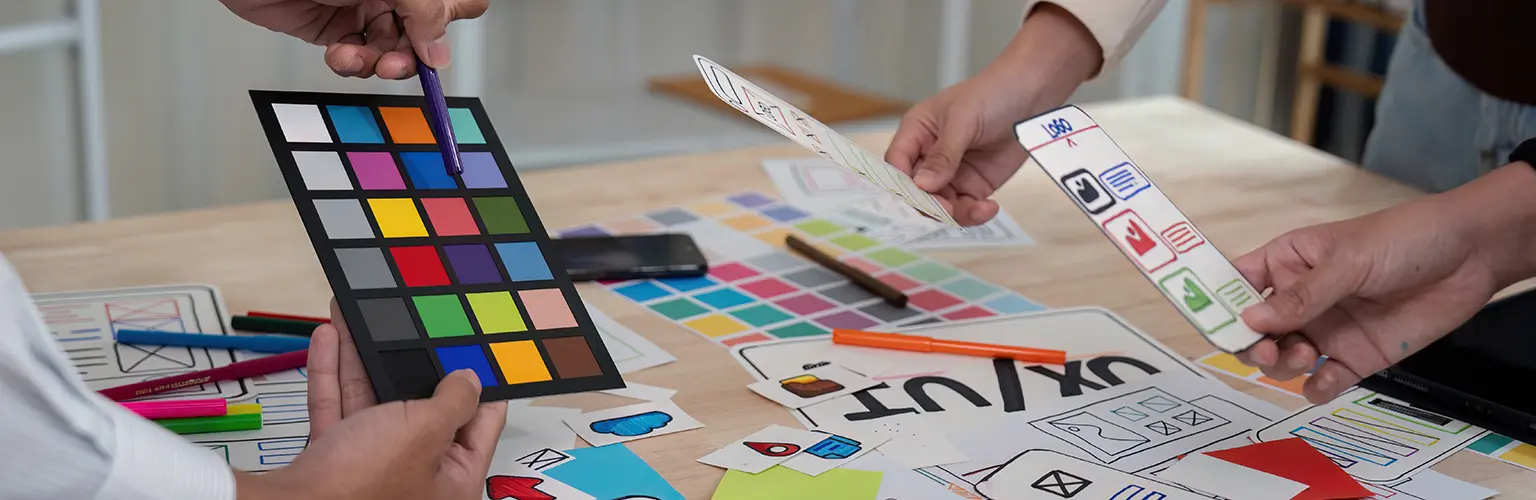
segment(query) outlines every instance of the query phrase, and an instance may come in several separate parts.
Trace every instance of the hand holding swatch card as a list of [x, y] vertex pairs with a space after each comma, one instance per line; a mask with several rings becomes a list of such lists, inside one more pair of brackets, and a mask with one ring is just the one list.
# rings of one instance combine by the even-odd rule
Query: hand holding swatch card
[[624, 387], [618, 371], [565, 270], [549, 252], [550, 240], [478, 99], [449, 98], [451, 125], [461, 150], [463, 174], [448, 175], [438, 144], [423, 115], [422, 97], [289, 92], [251, 91], [252, 99], [281, 171], [381, 402], [428, 397], [444, 374], [461, 369], [472, 369], [483, 384], [482, 401], [492, 401]]

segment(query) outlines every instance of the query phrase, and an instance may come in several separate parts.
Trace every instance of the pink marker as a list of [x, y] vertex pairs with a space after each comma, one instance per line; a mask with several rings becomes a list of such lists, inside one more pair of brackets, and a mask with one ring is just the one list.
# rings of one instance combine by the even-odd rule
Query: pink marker
[[187, 418], [192, 417], [223, 416], [227, 414], [227, 402], [223, 399], [195, 399], [191, 400], [180, 400], [137, 402], [120, 402], [121, 405], [147, 419]]

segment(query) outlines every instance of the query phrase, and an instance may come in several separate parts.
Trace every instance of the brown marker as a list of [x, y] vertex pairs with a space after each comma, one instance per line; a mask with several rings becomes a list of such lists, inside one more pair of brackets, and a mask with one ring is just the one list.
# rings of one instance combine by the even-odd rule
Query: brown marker
[[833, 257], [791, 234], [786, 236], [786, 243], [789, 248], [807, 257], [830, 270], [848, 278], [857, 285], [873, 294], [882, 298], [886, 303], [898, 308], [905, 308], [909, 298], [901, 291], [867, 273], [839, 261]]

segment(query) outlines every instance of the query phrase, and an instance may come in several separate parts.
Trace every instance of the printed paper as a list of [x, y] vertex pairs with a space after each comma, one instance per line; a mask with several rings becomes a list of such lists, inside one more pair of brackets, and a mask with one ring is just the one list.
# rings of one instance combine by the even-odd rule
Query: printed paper
[[679, 391], [672, 389], [648, 385], [630, 381], [626, 381], [626, 388], [598, 391], [607, 394], [645, 401], [664, 401], [669, 400]]
[[1497, 495], [1498, 491], [1464, 481], [1430, 470], [1425, 470], [1415, 474], [1406, 481], [1392, 487], [1395, 490], [1422, 498], [1440, 500], [1483, 500]]
[[871, 425], [863, 426], [839, 424], [827, 428], [841, 431], [864, 430], [889, 439], [877, 448], [876, 452], [910, 469], [914, 469], [965, 462], [969, 458], [952, 444], [943, 431], [928, 423], [916, 414], [907, 414], [887, 419], [883, 419]]
[[675, 361], [676, 358], [636, 332], [620, 323], [590, 304], [583, 302], [615, 364], [621, 374], [626, 374]]
[[783, 466], [811, 476], [816, 476], [854, 460], [886, 442], [886, 438], [877, 434], [860, 431], [835, 433], [819, 429], [815, 431], [824, 435], [822, 439], [795, 456], [783, 462]]
[[823, 440], [827, 436], [815, 432], [776, 425], [771, 425], [699, 459], [699, 462], [717, 467], [757, 474], [786, 460]]
[[673, 402], [669, 400], [651, 402], [586, 413], [575, 417], [568, 418], [564, 421], [580, 437], [593, 446], [601, 446], [690, 430], [704, 426], [687, 414]]
[[1305, 484], [1217, 459], [1201, 453], [1192, 453], [1156, 475], [1161, 479], [1176, 483], [1193, 489], [1225, 498], [1241, 498], [1247, 500], [1289, 500], [1309, 487]]
[[576, 444], [576, 434], [565, 424], [564, 419], [580, 416], [582, 410], [574, 408], [531, 406], [509, 406], [506, 423], [497, 445], [497, 455], [508, 454], [520, 456], [525, 453], [546, 448], [559, 450], [568, 449]]
[[784, 406], [791, 408], [802, 408], [810, 406], [878, 385], [878, 382], [836, 365], [829, 365], [798, 372], [792, 372], [787, 376], [758, 382], [747, 386], [753, 391]]
[[893, 461], [877, 452], [863, 455], [845, 464], [838, 470], [855, 470], [881, 472], [882, 476], [879, 491], [875, 498], [881, 500], [932, 500], [960, 498], [948, 488], [948, 483], [906, 467]]
[[555, 500], [594, 500], [594, 497], [519, 462], [520, 457], [515, 458], [498, 454], [494, 456], [488, 472], [485, 488], [486, 498], [493, 500], [523, 500], [532, 499]]
[[1151, 500], [1210, 500], [1203, 496], [1164, 482], [1131, 474], [1049, 450], [1031, 449], [1023, 452], [983, 478], [978, 485], [978, 490], [989, 497], [1000, 500], [1057, 500], [1068, 498]]

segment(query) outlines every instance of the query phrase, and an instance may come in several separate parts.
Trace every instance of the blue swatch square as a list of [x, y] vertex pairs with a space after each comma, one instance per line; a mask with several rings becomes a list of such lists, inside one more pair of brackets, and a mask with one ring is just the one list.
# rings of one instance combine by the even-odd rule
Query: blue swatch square
[[1044, 307], [1021, 296], [1011, 294], [1002, 296], [987, 302], [984, 305], [1002, 314], [1014, 314], [1037, 311], [1044, 309]]
[[732, 202], [745, 207], [750, 208], [773, 203], [773, 200], [755, 192], [750, 192], [729, 196], [727, 199]]
[[510, 243], [496, 243], [495, 247], [512, 281], [528, 281], [549, 280], [553, 279], [552, 275], [537, 243], [531, 242], [514, 242]]
[[670, 296], [670, 292], [658, 286], [651, 282], [647, 281], [624, 286], [614, 289], [614, 291], [631, 299], [637, 302], [644, 302], [658, 298]]
[[498, 385], [497, 379], [489, 364], [482, 348], [478, 345], [466, 345], [468, 346], [439, 347], [435, 350], [445, 375], [461, 369], [472, 369], [485, 387]]
[[805, 212], [790, 206], [778, 206], [762, 211], [762, 214], [781, 222], [789, 222], [810, 216]]
[[468, 189], [507, 188], [507, 184], [491, 152], [465, 152], [460, 154], [463, 168], [461, 177]]
[[727, 288], [693, 296], [695, 299], [717, 309], [724, 309], [753, 302], [753, 298], [732, 289]]
[[687, 292], [709, 287], [719, 283], [705, 275], [698, 277], [668, 278], [658, 279], [657, 281], [681, 292]]
[[326, 107], [341, 143], [369, 143], [380, 144], [384, 142], [370, 107], [358, 106], [344, 106], [328, 105]]
[[458, 185], [448, 174], [440, 152], [402, 152], [400, 155], [415, 189], [457, 189]]

